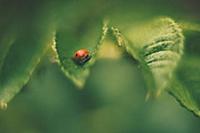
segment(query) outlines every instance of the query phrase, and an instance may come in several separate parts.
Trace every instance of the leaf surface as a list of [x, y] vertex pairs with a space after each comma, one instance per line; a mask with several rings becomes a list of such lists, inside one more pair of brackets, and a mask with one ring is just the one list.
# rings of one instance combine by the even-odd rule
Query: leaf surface
[[149, 90], [147, 95], [147, 99], [150, 95], [158, 96], [167, 86], [180, 59], [182, 55], [183, 51], [183, 44], [184, 38], [181, 29], [178, 24], [174, 22], [171, 18], [158, 18], [153, 21], [142, 23], [144, 24], [134, 26], [130, 28], [126, 31], [124, 31], [124, 35], [121, 34], [117, 28], [112, 28], [114, 35], [119, 46], [121, 46], [125, 48], [127, 52], [140, 62]]
[[171, 86], [169, 88], [169, 93], [173, 95], [180, 103], [182, 105], [192, 112], [196, 115], [200, 117], [200, 76], [200, 65], [199, 58], [194, 56], [185, 56], [182, 60], [178, 68], [176, 73], [176, 77], [177, 79], [172, 80]]
[[[65, 27], [60, 30], [57, 31], [56, 36], [56, 41], [55, 50], [57, 53], [58, 57], [58, 61], [64, 74], [75, 83], [75, 85], [81, 88], [83, 87], [90, 72], [90, 68], [94, 63], [97, 57], [96, 55], [100, 45], [102, 44], [105, 37], [107, 33], [107, 25], [102, 26], [102, 23], [94, 21], [87, 21], [88, 25], [87, 23], [85, 28], [85, 21], [81, 21], [76, 27], [70, 28]], [[89, 50], [89, 55], [91, 56], [90, 60], [86, 62], [82, 65], [77, 64], [73, 59], [76, 51], [80, 50], [81, 49], [85, 49]]]

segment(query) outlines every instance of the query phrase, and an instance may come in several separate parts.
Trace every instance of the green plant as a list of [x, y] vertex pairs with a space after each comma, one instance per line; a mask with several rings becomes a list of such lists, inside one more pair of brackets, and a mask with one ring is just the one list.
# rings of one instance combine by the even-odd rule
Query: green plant
[[[64, 14], [68, 11], [72, 11], [66, 6], [69, 4], [73, 5], [73, 2], [69, 3], [62, 1], [61, 3], [57, 2], [41, 3], [33, 2], [39, 11], [33, 10], [29, 11], [23, 7], [22, 12], [30, 11], [27, 13], [18, 14], [14, 11], [25, 6], [16, 4], [17, 6], [11, 11], [10, 16], [3, 16], [4, 20], [0, 24], [1, 28], [0, 41], [1, 42], [0, 49], [0, 106], [3, 110], [7, 108], [7, 104], [21, 89], [28, 81], [37, 65], [45, 53], [49, 52], [58, 64], [66, 76], [79, 88], [83, 88], [86, 81], [90, 73], [90, 69], [98, 58], [98, 51], [106, 40], [111, 40], [116, 45], [129, 54], [137, 61], [144, 76], [148, 90], [146, 98], [157, 97], [165, 90], [171, 94], [185, 107], [196, 115], [200, 117], [200, 102], [198, 89], [200, 86], [199, 82], [200, 80], [198, 67], [200, 69], [199, 59], [199, 55], [195, 55], [186, 49], [190, 42], [186, 39], [199, 34], [200, 28], [198, 24], [188, 23], [176, 23], [173, 19], [166, 17], [156, 17], [155, 19], [146, 17], [141, 22], [129, 24], [128, 28], [122, 28], [124, 23], [120, 24], [115, 21], [116, 17], [107, 17], [104, 21], [103, 9], [99, 9], [89, 15], [80, 12], [90, 6], [90, 2], [83, 3], [83, 9], [79, 9], [80, 11], [70, 16], [70, 14]], [[71, 59], [75, 51], [82, 48], [91, 50], [91, 59], [82, 66], [78, 65]], [[16, 20], [16, 24], [13, 25], [7, 22]], [[10, 9], [6, 7], [1, 10], [5, 12]], [[73, 10], [78, 10], [79, 7], [75, 6]], [[57, 8], [53, 8], [54, 3]], [[185, 51], [183, 46], [186, 45]], [[196, 46], [198, 51], [199, 46]]]

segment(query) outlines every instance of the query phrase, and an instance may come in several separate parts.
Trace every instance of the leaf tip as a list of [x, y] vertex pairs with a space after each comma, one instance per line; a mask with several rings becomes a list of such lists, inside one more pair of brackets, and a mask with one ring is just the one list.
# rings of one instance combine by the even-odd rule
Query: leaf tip
[[7, 103], [3, 102], [5, 101], [0, 101], [0, 109], [2, 110], [6, 110], [7, 108]]
[[74, 81], [75, 84], [78, 89], [81, 90], [84, 88], [85, 84], [85, 82], [76, 80], [77, 81]]
[[78, 90], [82, 90], [84, 88], [86, 81], [87, 80], [83, 80], [82, 78], [82, 80], [75, 77], [71, 75], [67, 75], [78, 89]]

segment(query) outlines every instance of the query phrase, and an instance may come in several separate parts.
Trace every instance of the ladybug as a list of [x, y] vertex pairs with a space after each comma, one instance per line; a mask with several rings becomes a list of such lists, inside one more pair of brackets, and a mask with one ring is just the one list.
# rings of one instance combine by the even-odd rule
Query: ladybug
[[77, 51], [74, 53], [73, 59], [76, 64], [81, 65], [85, 64], [86, 62], [90, 60], [91, 57], [90, 54], [89, 50], [85, 49], [81, 49]]

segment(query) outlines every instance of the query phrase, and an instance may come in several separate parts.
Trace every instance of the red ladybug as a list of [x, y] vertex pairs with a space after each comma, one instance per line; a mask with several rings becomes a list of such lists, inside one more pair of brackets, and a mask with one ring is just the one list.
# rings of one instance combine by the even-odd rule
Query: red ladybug
[[76, 51], [73, 57], [73, 59], [75, 62], [76, 63], [80, 65], [82, 65], [88, 61], [89, 61], [91, 57], [90, 54], [89, 50], [85, 49], [81, 49], [77, 51]]

